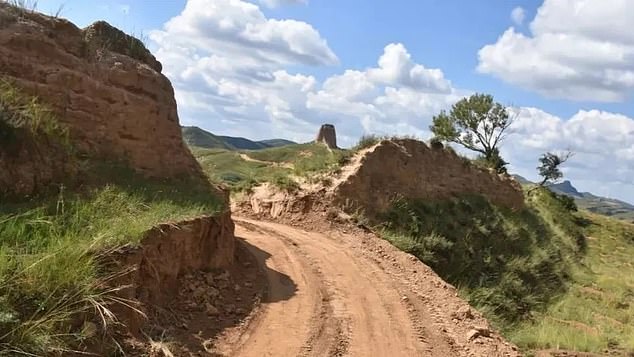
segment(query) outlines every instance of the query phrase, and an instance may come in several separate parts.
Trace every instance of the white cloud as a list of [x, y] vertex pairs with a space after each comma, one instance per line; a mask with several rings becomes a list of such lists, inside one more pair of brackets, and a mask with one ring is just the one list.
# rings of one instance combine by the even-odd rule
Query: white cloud
[[523, 24], [525, 17], [525, 11], [522, 7], [518, 6], [513, 9], [511, 13], [511, 18], [514, 23], [518, 26]]
[[309, 0], [257, 0], [261, 3], [266, 6], [270, 8], [273, 8], [285, 5], [303, 4], [307, 4]]
[[378, 63], [379, 67], [368, 70], [368, 75], [374, 82], [390, 85], [399, 85], [412, 88], [417, 90], [433, 92], [451, 92], [451, 83], [445, 79], [441, 70], [437, 69], [426, 69], [423, 65], [414, 63], [404, 45], [399, 43], [393, 43], [386, 46], [383, 54], [379, 59]]
[[634, 11], [634, 1], [616, 0], [545, 0], [530, 25], [530, 35], [523, 34], [512, 28], [507, 29], [494, 44], [487, 45], [480, 49], [478, 70], [498, 77], [508, 82], [540, 93], [548, 97], [582, 100], [614, 102], [626, 100], [634, 91], [634, 22], [630, 20]]
[[622, 192], [622, 197], [634, 198], [634, 119], [623, 115], [595, 110], [586, 111], [581, 110], [571, 117], [565, 120], [536, 108], [521, 108], [517, 119], [511, 128], [513, 133], [507, 139], [502, 148], [502, 155], [512, 163], [510, 170], [536, 179], [537, 157], [547, 151], [564, 151], [569, 149], [577, 154], [566, 164], [565, 176], [574, 183], [581, 182], [580, 189], [600, 194], [607, 194], [603, 192], [597, 192], [596, 187], [605, 186], [607, 191], [614, 193]]
[[232, 56], [247, 56], [259, 62], [280, 64], [297, 63], [311, 65], [330, 65], [338, 63], [338, 59], [326, 42], [312, 26], [304, 22], [293, 20], [282, 20], [266, 18], [257, 5], [239, 0], [189, 0], [181, 14], [171, 19], [164, 25], [164, 29], [151, 32], [150, 37], [161, 46], [173, 46], [177, 44], [184, 47], [194, 48], [199, 52], [221, 54], [228, 58]]
[[[183, 13], [168, 22], [162, 30], [152, 32], [151, 37], [157, 49], [156, 53], [175, 89], [181, 122], [185, 125], [197, 125], [219, 134], [261, 139], [279, 137], [300, 141], [312, 140], [322, 122], [336, 124], [339, 144], [350, 147], [363, 133], [415, 135], [426, 140], [430, 135], [428, 129], [432, 116], [472, 92], [454, 87], [440, 69], [428, 68], [410, 54], [402, 43], [388, 44], [378, 56], [376, 66], [344, 70], [321, 81], [311, 75], [291, 72], [293, 66], [311, 64], [329, 65], [336, 58], [317, 31], [308, 24], [292, 20], [267, 19], [256, 5], [237, 0], [217, 0], [205, 4], [200, 0], [190, 0]], [[622, 115], [594, 110], [580, 111], [570, 118], [560, 118], [536, 108], [520, 108], [518, 119], [512, 128], [514, 132], [502, 146], [503, 157], [512, 163], [511, 171], [535, 179], [537, 159], [544, 151], [570, 148], [578, 153], [567, 167], [566, 176], [582, 189], [601, 194], [622, 192], [634, 201], [634, 120]], [[281, 35], [280, 25], [293, 27], [298, 37]], [[552, 70], [553, 77], [566, 72], [568, 67], [553, 60], [556, 70]], [[255, 27], [269, 31], [256, 35], [251, 32]], [[527, 38], [526, 46], [535, 46], [534, 39]], [[603, 192], [597, 192], [596, 187], [605, 187]]]

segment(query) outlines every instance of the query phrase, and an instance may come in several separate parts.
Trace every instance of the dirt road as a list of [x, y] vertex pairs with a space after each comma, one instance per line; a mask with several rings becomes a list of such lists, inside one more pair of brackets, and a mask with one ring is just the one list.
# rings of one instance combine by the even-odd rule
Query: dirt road
[[[394, 251], [381, 243], [339, 232], [319, 233], [305, 231], [281, 224], [237, 218], [236, 237], [241, 238], [266, 272], [269, 288], [258, 313], [247, 327], [238, 332], [223, 337], [216, 347], [221, 354], [235, 356], [510, 356], [518, 355], [513, 348], [494, 334], [489, 337], [468, 338], [473, 325], [487, 323], [476, 313], [461, 317], [454, 313], [464, 307], [465, 303], [428, 268], [403, 253]], [[403, 268], [415, 273], [403, 274]]]

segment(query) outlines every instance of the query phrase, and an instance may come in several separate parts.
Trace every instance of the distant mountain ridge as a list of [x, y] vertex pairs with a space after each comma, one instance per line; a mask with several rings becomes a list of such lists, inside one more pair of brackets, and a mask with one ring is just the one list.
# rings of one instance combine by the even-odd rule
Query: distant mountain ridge
[[204, 148], [213, 149], [240, 150], [259, 150], [269, 148], [295, 144], [295, 142], [283, 139], [271, 139], [259, 141], [253, 141], [245, 138], [239, 137], [222, 136], [216, 135], [195, 126], [184, 126], [181, 127], [183, 138], [188, 145]]
[[[598, 196], [588, 192], [579, 192], [568, 179], [562, 182], [547, 186], [554, 192], [567, 195], [574, 198], [579, 208], [585, 209], [592, 212], [625, 220], [634, 221], [634, 205], [620, 200]], [[513, 175], [516, 180], [522, 184], [536, 184], [518, 175]]]

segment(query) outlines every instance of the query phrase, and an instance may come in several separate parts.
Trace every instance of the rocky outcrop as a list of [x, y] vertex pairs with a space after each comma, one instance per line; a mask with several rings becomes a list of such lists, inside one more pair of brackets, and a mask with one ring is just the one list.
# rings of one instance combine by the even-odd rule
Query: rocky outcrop
[[469, 161], [458, 156], [452, 151], [441, 149], [432, 149], [420, 141], [408, 139], [401, 140], [385, 140], [366, 152], [357, 164], [334, 190], [334, 199], [337, 204], [363, 209], [368, 216], [373, 216], [386, 210], [392, 205], [394, 199], [399, 196], [409, 199], [443, 199], [466, 194], [476, 194], [483, 195], [495, 204], [516, 210], [524, 207], [524, 197], [520, 185], [509, 176], [497, 174], [491, 171], [475, 167]]
[[323, 124], [320, 128], [315, 141], [318, 142], [323, 143], [331, 149], [337, 149], [336, 133], [334, 125], [330, 124]]
[[[205, 217], [183, 222], [160, 225], [147, 232], [139, 247], [122, 249], [111, 256], [112, 260], [108, 265], [110, 270], [125, 272], [117, 280], [112, 282], [114, 286], [128, 286], [117, 294], [130, 302], [141, 303], [135, 307], [144, 313], [146, 308], [154, 306], [163, 306], [176, 296], [179, 290], [179, 286], [184, 275], [197, 271], [206, 271], [219, 268], [227, 268], [233, 263], [235, 246], [234, 227], [230, 212], [213, 217]], [[126, 305], [114, 306], [117, 317], [125, 322], [128, 331], [137, 335], [145, 320], [142, 314]]]
[[127, 35], [104, 22], [98, 22], [82, 30], [68, 21], [18, 9], [5, 3], [0, 3], [0, 75], [28, 94], [34, 96], [51, 108], [60, 122], [68, 128], [73, 147], [86, 156], [99, 159], [103, 158], [127, 161], [131, 167], [149, 176], [164, 177], [198, 174], [202, 171], [182, 141], [173, 89], [170, 82], [161, 72], [161, 65], [139, 40]]

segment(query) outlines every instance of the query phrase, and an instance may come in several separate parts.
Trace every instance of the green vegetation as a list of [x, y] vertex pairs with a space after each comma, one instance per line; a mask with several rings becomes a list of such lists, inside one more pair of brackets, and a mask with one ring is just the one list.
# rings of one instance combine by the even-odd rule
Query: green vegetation
[[[82, 330], [83, 319], [98, 316], [104, 325], [113, 321], [109, 310], [111, 303], [120, 300], [115, 293], [120, 287], [109, 286], [108, 281], [116, 276], [117, 272], [106, 272], [99, 263], [104, 254], [123, 245], [139, 244], [144, 232], [159, 223], [177, 221], [218, 212], [222, 207], [222, 203], [210, 185], [199, 180], [187, 179], [160, 181], [144, 179], [123, 165], [79, 159], [72, 150], [67, 150], [69, 154], [63, 158], [76, 162], [84, 186], [79, 191], [69, 192], [60, 184], [56, 194], [49, 195], [43, 192], [27, 201], [15, 202], [3, 197], [0, 207], [0, 355], [47, 355], [52, 353], [63, 354], [79, 344], [93, 332]], [[5, 80], [0, 80], [0, 144], [0, 149], [10, 155], [13, 144], [48, 149], [60, 142], [70, 149], [68, 133], [51, 112], [34, 98], [24, 95]]]
[[248, 139], [237, 137], [222, 136], [216, 135], [194, 126], [185, 126], [181, 128], [184, 140], [189, 146], [208, 149], [244, 150], [257, 150], [295, 144], [294, 142], [282, 139], [274, 139], [259, 141], [253, 141]]
[[98, 262], [102, 254], [122, 245], [138, 243], [146, 230], [159, 223], [182, 220], [216, 212], [221, 209], [221, 202], [202, 187], [186, 182], [153, 182], [123, 174], [121, 170], [115, 170], [118, 176], [111, 184], [79, 194], [60, 191], [58, 197], [44, 198], [29, 203], [3, 204], [0, 210], [0, 315], [0, 350], [39, 355], [55, 351], [64, 351], [83, 339], [81, 328], [72, 328], [72, 322], [84, 313], [98, 314], [107, 324], [109, 304], [117, 299], [113, 294], [118, 288], [109, 288], [107, 282], [116, 273], [100, 271]]
[[442, 277], [458, 287], [462, 295], [481, 311], [514, 342], [527, 351], [552, 348], [594, 352], [612, 351], [634, 353], [634, 266], [631, 259], [634, 254], [634, 226], [585, 212], [578, 212], [571, 197], [540, 189], [527, 196], [527, 208], [519, 213], [494, 206], [480, 196], [467, 196], [439, 202], [414, 202], [401, 199], [396, 201], [392, 209], [385, 214], [382, 236], [404, 251], [410, 252], [429, 265]]
[[444, 110], [434, 117], [430, 129], [438, 140], [453, 142], [482, 155], [482, 160], [499, 172], [506, 172], [505, 165], [507, 164], [500, 155], [499, 146], [513, 121], [505, 107], [493, 100], [493, 96], [485, 94], [474, 94], [468, 98], [464, 98], [455, 103], [448, 113]]
[[255, 151], [242, 151], [242, 152], [211, 149], [192, 148], [194, 155], [212, 181], [226, 184], [235, 192], [248, 190], [260, 183], [270, 182], [282, 189], [293, 192], [299, 188], [297, 181], [293, 179], [293, 176], [309, 179], [336, 171], [341, 165], [347, 161], [352, 153], [346, 150], [329, 150], [325, 145], [311, 143], [307, 144], [297, 144]]
[[44, 136], [49, 139], [52, 139], [67, 146], [69, 145], [68, 130], [55, 118], [50, 109], [40, 103], [36, 98], [27, 96], [19, 90], [9, 81], [0, 77], [0, 144], [14, 143], [17, 139], [20, 130], [26, 130], [34, 136]]
[[584, 241], [570, 214], [554, 199], [547, 193], [542, 192], [527, 202], [528, 208], [520, 212], [514, 212], [494, 206], [481, 196], [468, 196], [439, 202], [398, 200], [384, 218], [387, 223], [383, 236], [398, 247], [415, 255], [433, 268], [442, 277], [460, 288], [474, 305], [489, 313], [489, 317], [501, 326], [506, 326], [526, 318], [534, 311], [544, 308], [553, 296], [562, 293], [573, 262], [577, 260], [584, 248]]
[[508, 337], [525, 349], [535, 349], [560, 347], [579, 351], [604, 352], [608, 350], [624, 354], [634, 354], [634, 266], [631, 261], [634, 254], [634, 225], [589, 213], [581, 213], [576, 217], [584, 223], [583, 230], [588, 242], [587, 252], [572, 273], [569, 289], [544, 311], [534, 316], [531, 320], [522, 322], [508, 331]]

